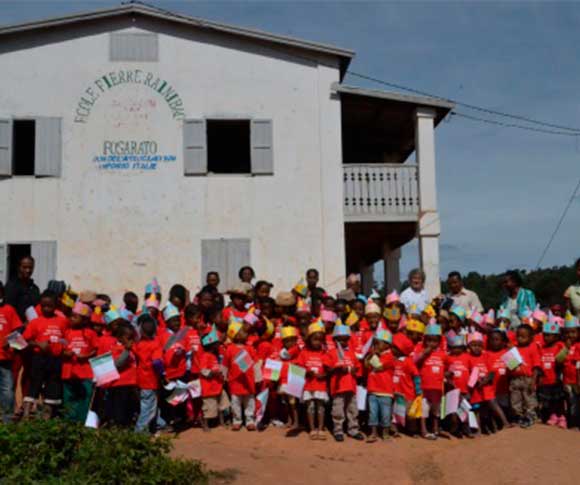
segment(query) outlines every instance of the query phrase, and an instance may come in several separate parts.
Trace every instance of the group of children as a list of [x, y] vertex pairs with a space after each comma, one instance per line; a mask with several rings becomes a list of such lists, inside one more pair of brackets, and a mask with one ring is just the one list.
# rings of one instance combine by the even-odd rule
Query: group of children
[[175, 430], [196, 424], [207, 430], [216, 425], [252, 431], [269, 426], [288, 426], [288, 437], [307, 429], [312, 440], [327, 440], [326, 428], [338, 442], [348, 437], [374, 442], [404, 433], [432, 440], [442, 437], [472, 437], [515, 425], [527, 428], [539, 419], [554, 427], [571, 428], [580, 426], [580, 337], [578, 319], [569, 313], [561, 318], [534, 308], [521, 317], [522, 324], [512, 330], [507, 310], [482, 314], [454, 305], [440, 309], [436, 300], [421, 312], [403, 306], [396, 291], [385, 296], [357, 297], [350, 301], [309, 291], [303, 284], [270, 298], [271, 285], [242, 284], [228, 292], [230, 303], [223, 307], [223, 297], [215, 287], [205, 286], [190, 303], [186, 289], [180, 285], [172, 286], [167, 303], [161, 307], [161, 291], [155, 279], [146, 286], [142, 308], [135, 293], [126, 293], [122, 308], [115, 308], [107, 296], [88, 291], [79, 293], [44, 291], [36, 308], [29, 308], [25, 326], [10, 305], [0, 305], [0, 368], [21, 376], [23, 405], [12, 417], [14, 402], [3, 394], [3, 420], [26, 419], [37, 413], [82, 422], [98, 417], [101, 426], [133, 426], [137, 432]]

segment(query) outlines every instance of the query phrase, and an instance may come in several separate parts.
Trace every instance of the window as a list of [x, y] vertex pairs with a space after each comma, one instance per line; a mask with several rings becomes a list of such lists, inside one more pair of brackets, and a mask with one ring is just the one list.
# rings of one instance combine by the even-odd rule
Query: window
[[33, 274], [33, 279], [42, 292], [47, 286], [49, 281], [56, 279], [57, 261], [57, 245], [56, 241], [34, 241], [30, 242], [23, 242], [3, 244], [0, 243], [0, 281], [7, 281], [8, 279], [16, 277], [18, 263], [23, 256], [32, 256], [35, 261], [35, 266]]
[[211, 173], [232, 174], [238, 174], [251, 173], [250, 148], [250, 120], [207, 120], [206, 124], [207, 130], [208, 171]]
[[0, 177], [23, 176], [50, 177], [60, 177], [62, 157], [62, 119], [50, 117], [37, 117], [33, 119], [0, 119]]
[[158, 38], [157, 34], [151, 33], [111, 33], [109, 38], [110, 40], [110, 61], [137, 62], [157, 62], [159, 58], [158, 42]]
[[211, 119], [186, 119], [183, 126], [184, 174], [189, 176], [194, 175], [206, 175], [210, 173], [225, 174], [273, 175], [273, 139], [272, 120], [262, 119], [241, 120]]
[[13, 120], [12, 163], [12, 174], [16, 176], [34, 176], [35, 172], [35, 153], [36, 123], [34, 120]]
[[217, 271], [220, 276], [220, 291], [226, 291], [236, 285], [240, 281], [238, 275], [239, 269], [244, 266], [250, 265], [250, 239], [205, 239], [201, 241], [202, 245], [202, 274], [205, 275], [210, 271]]

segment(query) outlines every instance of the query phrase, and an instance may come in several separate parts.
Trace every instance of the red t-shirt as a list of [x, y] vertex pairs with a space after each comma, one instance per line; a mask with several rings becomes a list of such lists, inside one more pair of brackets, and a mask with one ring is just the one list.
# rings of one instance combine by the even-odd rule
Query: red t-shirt
[[495, 394], [497, 396], [506, 396], [509, 392], [508, 370], [506, 365], [501, 358], [507, 351], [507, 349], [502, 349], [497, 351], [486, 351], [487, 359], [488, 359], [487, 364], [489, 371], [494, 373], [493, 385]]
[[111, 351], [113, 347], [117, 342], [116, 338], [109, 333], [105, 331], [102, 335], [97, 337], [97, 355], [101, 355]]
[[[117, 369], [120, 376], [119, 378], [111, 383], [111, 387], [132, 386], [137, 386], [137, 366], [134, 352], [131, 350], [127, 361], [121, 369]], [[111, 350], [113, 359], [115, 362], [126, 349], [118, 340]]]
[[71, 357], [63, 356], [62, 367], [62, 379], [93, 379], [93, 373], [89, 362], [87, 356], [97, 349], [98, 341], [97, 335], [92, 329], [84, 328], [68, 328], [63, 335], [66, 342], [65, 349], [74, 352]]
[[555, 384], [559, 381], [557, 372], [556, 371], [556, 357], [564, 347], [564, 342], [559, 341], [548, 347], [544, 344], [540, 350], [541, 367], [543, 374], [540, 379], [540, 385], [551, 385]]
[[235, 344], [233, 343], [226, 346], [223, 364], [228, 370], [228, 375], [229, 389], [231, 394], [241, 396], [250, 395], [254, 395], [256, 391], [255, 384], [254, 366], [250, 365], [244, 373], [236, 363], [235, 360], [239, 353], [243, 350], [247, 352], [254, 363], [256, 362], [256, 355], [254, 350], [251, 346], [242, 344]]
[[183, 344], [186, 352], [191, 353], [190, 362], [191, 363], [190, 370], [191, 374], [199, 374], [199, 369], [198, 364], [199, 360], [194, 357], [197, 353], [202, 351], [201, 338], [198, 330], [192, 327], [188, 327], [189, 329], [183, 340]]
[[326, 377], [318, 377], [319, 376], [324, 376], [324, 367], [326, 351], [322, 349], [320, 350], [312, 350], [305, 348], [301, 352], [296, 361], [296, 365], [300, 366], [313, 373], [312, 376], [307, 375], [304, 390], [312, 392], [317, 391], [327, 391], [327, 384]]
[[[202, 393], [202, 397], [215, 397], [220, 395], [223, 389], [224, 381], [222, 372], [220, 370], [219, 359], [214, 353], [202, 351], [197, 356], [198, 364], [200, 371], [200, 377]], [[204, 376], [204, 370], [208, 370], [219, 374], [213, 375], [209, 377]]]
[[419, 369], [422, 383], [422, 388], [426, 390], [443, 390], [445, 368], [447, 367], [447, 354], [442, 350], [434, 350], [423, 362]]
[[159, 388], [159, 379], [153, 366], [153, 361], [163, 359], [162, 345], [160, 341], [156, 336], [152, 339], [142, 339], [136, 343], [133, 349], [137, 359], [137, 384], [140, 389], [155, 390]]
[[[354, 352], [351, 348], [343, 349], [344, 359], [339, 359], [338, 351], [335, 347], [335, 349], [328, 351], [325, 358], [325, 366], [331, 369], [348, 368], [348, 370], [354, 369], [357, 373], [361, 365]], [[342, 393], [351, 392], [356, 393], [357, 387], [356, 377], [350, 372], [338, 372], [334, 371], [331, 375], [330, 380], [330, 392], [332, 396]]]
[[466, 351], [459, 355], [449, 355], [447, 360], [448, 364], [448, 369], [452, 376], [452, 382], [455, 388], [460, 390], [461, 394], [467, 394], [468, 390], [468, 384], [470, 373], [469, 367], [470, 363], [469, 355]]
[[240, 311], [232, 307], [227, 307], [222, 310], [222, 317], [223, 321], [228, 322], [230, 318], [230, 317], [243, 318], [247, 315], [247, 311]]
[[168, 330], [160, 336], [163, 352], [163, 361], [165, 369], [166, 377], [169, 380], [181, 378], [186, 373], [187, 367], [187, 363], [186, 348], [184, 344], [186, 339], [185, 336], [182, 340], [174, 342], [167, 349], [166, 346], [169, 340], [174, 334]]
[[533, 374], [533, 368], [541, 368], [541, 364], [540, 355], [538, 347], [535, 343], [531, 343], [531, 344], [525, 347], [517, 347], [523, 361], [523, 363], [511, 372], [511, 376], [522, 376], [531, 377]]
[[0, 361], [12, 359], [14, 354], [12, 348], [4, 348], [6, 341], [6, 337], [18, 328], [22, 327], [22, 323], [15, 309], [11, 305], [5, 304], [0, 307]]
[[394, 385], [393, 381], [395, 365], [395, 359], [391, 351], [387, 350], [380, 354], [379, 359], [383, 368], [378, 370], [370, 366], [367, 379], [367, 391], [370, 393], [387, 395], [392, 396], [394, 392]]
[[[477, 369], [479, 373], [479, 380], [484, 379], [489, 374], [489, 370], [487, 366], [488, 362], [488, 359], [485, 352], [482, 352], [479, 356], [469, 355], [469, 367], [470, 375], [473, 369]], [[476, 387], [473, 389], [470, 402], [473, 404], [492, 399], [495, 397], [494, 393], [494, 389], [492, 385]]]
[[327, 352], [336, 349], [336, 345], [334, 340], [331, 334], [326, 334], [325, 337], [325, 348]]
[[274, 350], [274, 346], [272, 341], [266, 340], [260, 340], [255, 344], [256, 353], [258, 360], [265, 361], [272, 354]]
[[[64, 332], [68, 323], [63, 318], [56, 316], [49, 318], [41, 316], [29, 322], [22, 336], [28, 341], [45, 342], [49, 342], [49, 352], [54, 356], [60, 356], [63, 349], [63, 344]], [[34, 352], [38, 353], [41, 352], [40, 348], [34, 346]]]
[[412, 401], [416, 396], [415, 392], [414, 377], [419, 376], [419, 372], [411, 356], [395, 359], [394, 364], [394, 377], [393, 375], [394, 392], [403, 396], [406, 401]]
[[279, 385], [287, 384], [288, 380], [288, 373], [290, 364], [295, 364], [298, 358], [301, 351], [298, 345], [296, 345], [286, 350], [284, 359], [281, 355], [282, 349], [276, 350], [268, 357], [272, 360], [281, 361], [282, 365], [280, 372], [280, 376], [278, 381]]
[[568, 385], [572, 385], [577, 384], [578, 380], [578, 375], [577, 364], [580, 359], [580, 343], [575, 343], [577, 344], [572, 345], [568, 352], [567, 356], [563, 363], [563, 384]]

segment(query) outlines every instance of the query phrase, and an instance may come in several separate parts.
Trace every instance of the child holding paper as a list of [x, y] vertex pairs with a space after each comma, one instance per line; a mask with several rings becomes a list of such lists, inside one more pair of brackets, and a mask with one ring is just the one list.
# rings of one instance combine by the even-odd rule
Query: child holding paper
[[564, 325], [564, 342], [565, 346], [557, 359], [562, 365], [563, 383], [566, 399], [568, 418], [567, 422], [570, 427], [580, 427], [580, 391], [578, 386], [580, 369], [580, 345], [579, 340], [580, 334], [579, 330], [580, 326], [578, 319], [567, 312]]
[[233, 342], [227, 346], [224, 357], [223, 364], [227, 369], [233, 419], [232, 431], [239, 431], [242, 426], [242, 411], [245, 418], [245, 423], [247, 431], [255, 431], [255, 395], [256, 391], [254, 371], [254, 364], [256, 356], [253, 348], [246, 343], [248, 335], [242, 324], [237, 322], [233, 322], [228, 325], [227, 337]]
[[84, 423], [88, 413], [93, 391], [92, 379], [93, 373], [88, 359], [96, 355], [97, 351], [97, 337], [93, 330], [89, 328], [90, 317], [92, 312], [89, 306], [79, 301], [74, 304], [69, 321], [69, 328], [65, 329], [64, 339], [66, 343], [63, 352], [62, 374], [63, 386], [64, 417], [74, 422]]
[[517, 347], [516, 347], [523, 362], [516, 368], [510, 372], [510, 398], [511, 406], [514, 417], [519, 425], [523, 428], [528, 428], [534, 424], [536, 417], [536, 409], [538, 405], [536, 394], [536, 383], [541, 367], [541, 363], [539, 351], [537, 346], [533, 341], [534, 335], [532, 327], [524, 324], [519, 326], [516, 331]]
[[28, 418], [33, 404], [42, 393], [46, 411], [43, 417], [48, 418], [54, 415], [58, 406], [62, 403], [61, 361], [63, 346], [64, 333], [67, 323], [65, 319], [55, 314], [57, 297], [54, 292], [47, 290], [42, 293], [40, 300], [41, 315], [28, 324], [23, 334], [32, 350], [30, 369], [30, 383], [27, 395], [24, 398], [23, 418]]
[[281, 328], [281, 338], [283, 347], [280, 351], [273, 354], [270, 359], [282, 361], [282, 366], [280, 375], [278, 392], [281, 398], [282, 403], [288, 410], [288, 419], [287, 426], [289, 429], [286, 436], [296, 436], [299, 430], [297, 398], [287, 392], [289, 366], [296, 361], [301, 351], [297, 345], [299, 333], [297, 328], [293, 326], [285, 326]]
[[508, 341], [506, 331], [499, 328], [492, 328], [488, 335], [487, 346], [488, 368], [493, 372], [494, 376], [492, 384], [494, 388], [496, 402], [501, 409], [506, 419], [509, 415], [510, 409], [508, 371], [507, 367], [502, 357], [506, 353]]
[[395, 358], [393, 379], [395, 399], [403, 400], [405, 404], [404, 416], [399, 416], [397, 423], [397, 428], [404, 427], [411, 433], [416, 420], [408, 417], [408, 412], [412, 402], [418, 397], [422, 396], [421, 380], [419, 372], [415, 364], [413, 359], [410, 355], [413, 351], [414, 346], [412, 342], [402, 331], [393, 336], [392, 351]]
[[323, 431], [325, 411], [325, 406], [329, 399], [327, 389], [326, 375], [324, 365], [325, 358], [324, 341], [324, 327], [319, 323], [316, 322], [309, 325], [305, 343], [306, 347], [301, 352], [296, 362], [296, 364], [306, 369], [306, 381], [303, 394], [303, 400], [306, 406], [306, 411], [308, 423], [310, 431], [310, 439], [317, 440], [326, 440], [326, 436]]
[[357, 372], [360, 365], [353, 350], [349, 347], [350, 335], [349, 327], [338, 323], [333, 330], [332, 336], [336, 343], [336, 348], [327, 352], [325, 366], [330, 371], [330, 391], [332, 398], [332, 413], [334, 439], [338, 442], [344, 441], [344, 431], [343, 426], [346, 417], [348, 435], [357, 440], [364, 440], [364, 435], [359, 431], [358, 416], [358, 409], [356, 399], [357, 384], [356, 379]]
[[567, 430], [567, 423], [564, 411], [564, 391], [557, 367], [557, 357], [565, 346], [563, 342], [559, 340], [560, 336], [560, 327], [555, 321], [551, 320], [543, 324], [543, 343], [540, 348], [541, 370], [542, 374], [540, 378], [538, 389], [538, 398], [543, 419], [547, 421], [547, 425], [556, 426]]
[[387, 330], [377, 330], [374, 337], [372, 353], [365, 358], [365, 366], [368, 370], [367, 383], [369, 414], [368, 424], [371, 428], [371, 432], [366, 441], [372, 443], [378, 441], [378, 434], [377, 430], [380, 425], [383, 439], [389, 439], [388, 432], [391, 426], [391, 411], [393, 402], [394, 386], [393, 381], [395, 361], [393, 354], [390, 349], [392, 342], [392, 334]]
[[[452, 330], [447, 333], [447, 345], [449, 354], [447, 360], [447, 367], [446, 378], [453, 388], [459, 390], [461, 398], [465, 399], [469, 399], [469, 392], [468, 383], [470, 375], [470, 356], [466, 351], [466, 339], [464, 334], [457, 334]], [[458, 415], [454, 412], [448, 419], [450, 422], [450, 433], [457, 437], [465, 436], [471, 439], [472, 435], [468, 423], [460, 423]]]

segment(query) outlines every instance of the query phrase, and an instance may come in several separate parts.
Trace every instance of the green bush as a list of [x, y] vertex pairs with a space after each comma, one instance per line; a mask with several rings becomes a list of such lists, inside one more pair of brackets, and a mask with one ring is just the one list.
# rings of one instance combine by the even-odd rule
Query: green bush
[[182, 483], [203, 484], [208, 483], [208, 474], [199, 462], [171, 458], [168, 454], [171, 449], [171, 442], [165, 438], [156, 438], [119, 429], [105, 430], [95, 430], [57, 420], [42, 421], [36, 420], [12, 425], [0, 426], [0, 484], [57, 484], [89, 484], [93, 485], [108, 484], [175, 484]]

